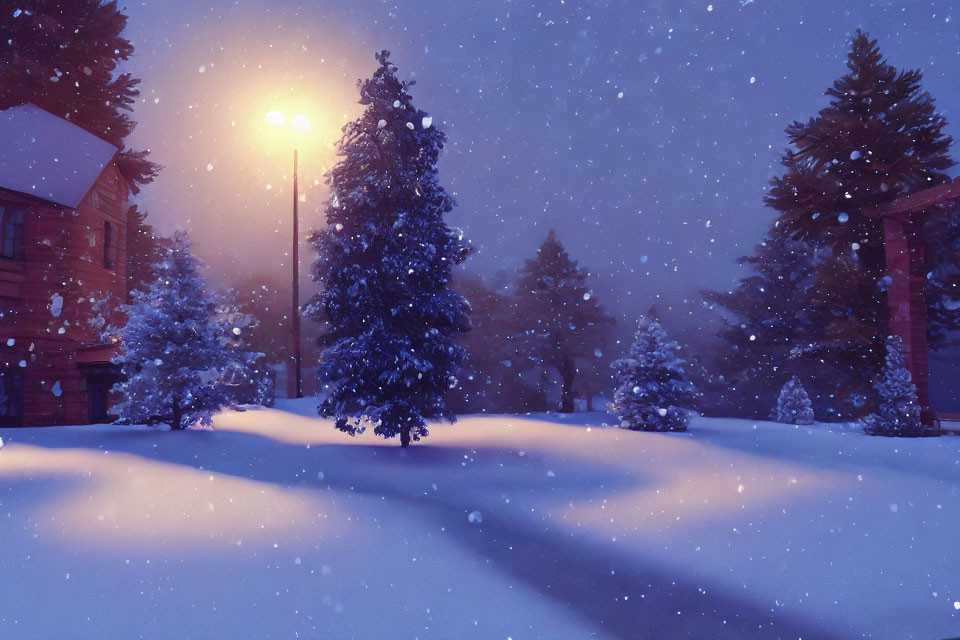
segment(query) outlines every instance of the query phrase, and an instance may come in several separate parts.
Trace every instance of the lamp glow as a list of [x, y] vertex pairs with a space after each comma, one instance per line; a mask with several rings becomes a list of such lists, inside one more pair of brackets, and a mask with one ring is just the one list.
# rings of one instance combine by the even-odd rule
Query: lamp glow
[[291, 127], [294, 131], [299, 132], [305, 132], [310, 130], [311, 126], [309, 119], [303, 114], [299, 114], [295, 116], [291, 122]]
[[267, 125], [273, 128], [281, 128], [284, 124], [284, 118], [281, 112], [277, 111], [271, 111], [265, 115], [265, 121]]

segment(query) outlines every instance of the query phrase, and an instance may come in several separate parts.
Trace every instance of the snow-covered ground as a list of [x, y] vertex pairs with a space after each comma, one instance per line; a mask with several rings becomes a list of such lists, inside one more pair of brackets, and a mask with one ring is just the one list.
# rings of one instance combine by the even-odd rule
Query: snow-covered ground
[[436, 425], [428, 439], [405, 451], [368, 433], [353, 440], [314, 416], [312, 400], [301, 400], [277, 408], [219, 415], [215, 431], [170, 432], [111, 426], [0, 430], [0, 638], [412, 638], [477, 639], [680, 638], [941, 638], [960, 635], [960, 437], [908, 440], [873, 438], [821, 425], [797, 428], [772, 423], [695, 418], [688, 434], [637, 433], [606, 427], [603, 413], [530, 417], [466, 417], [454, 426]]

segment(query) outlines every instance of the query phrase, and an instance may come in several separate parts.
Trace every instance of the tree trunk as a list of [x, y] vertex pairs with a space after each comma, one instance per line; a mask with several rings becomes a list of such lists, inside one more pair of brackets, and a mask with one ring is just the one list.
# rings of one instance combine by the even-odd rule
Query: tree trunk
[[180, 404], [179, 399], [174, 399], [172, 420], [171, 422], [171, 426], [173, 430], [179, 430], [183, 429], [182, 424], [183, 410]]
[[561, 362], [558, 368], [561, 378], [562, 388], [560, 413], [573, 413], [575, 409], [574, 405], [573, 386], [576, 370], [575, 366], [571, 359], [565, 357]]
[[409, 447], [411, 439], [410, 438], [410, 426], [404, 426], [401, 430], [400, 436], [401, 446], [403, 448]]

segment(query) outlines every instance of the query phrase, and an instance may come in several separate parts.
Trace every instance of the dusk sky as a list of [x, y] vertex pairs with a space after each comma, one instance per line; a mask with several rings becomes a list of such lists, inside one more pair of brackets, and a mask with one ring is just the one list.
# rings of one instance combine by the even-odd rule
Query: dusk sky
[[143, 80], [133, 147], [150, 147], [153, 159], [166, 167], [157, 182], [146, 189], [140, 200], [163, 231], [186, 226], [198, 242], [200, 254], [219, 276], [289, 266], [292, 142], [267, 134], [262, 117], [272, 109], [309, 115], [315, 129], [301, 142], [302, 228], [320, 227], [326, 195], [321, 173], [334, 161], [332, 145], [345, 121], [359, 113], [355, 81], [375, 70], [374, 51], [390, 49], [401, 74], [415, 79], [414, 103], [431, 114], [450, 139], [440, 167], [442, 182], [460, 203], [450, 218], [479, 249], [467, 267], [488, 274], [516, 267], [532, 253], [553, 226], [572, 255], [590, 268], [606, 303], [619, 311], [645, 310], [661, 292], [674, 301], [705, 287], [727, 288], [742, 272], [735, 261], [757, 242], [773, 217], [761, 201], [787, 139], [782, 129], [794, 119], [808, 119], [827, 103], [823, 91], [843, 72], [850, 35], [859, 27], [871, 33], [894, 66], [923, 69], [925, 86], [949, 120], [960, 120], [960, 17], [947, 2], [793, 2], [769, 0], [483, 2], [255, 1], [142, 0], [128, 4], [128, 35], [138, 50], [129, 68]]

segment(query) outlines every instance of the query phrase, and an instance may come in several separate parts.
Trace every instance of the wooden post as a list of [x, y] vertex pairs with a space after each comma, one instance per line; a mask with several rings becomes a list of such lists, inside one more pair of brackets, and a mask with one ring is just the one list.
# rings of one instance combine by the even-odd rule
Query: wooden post
[[889, 216], [884, 219], [886, 271], [891, 280], [887, 290], [890, 332], [902, 338], [906, 365], [917, 388], [918, 399], [922, 407], [929, 407], [929, 365], [927, 349], [927, 315], [925, 295], [925, 279], [923, 274], [924, 258], [923, 246], [913, 238], [907, 222], [897, 217]]

